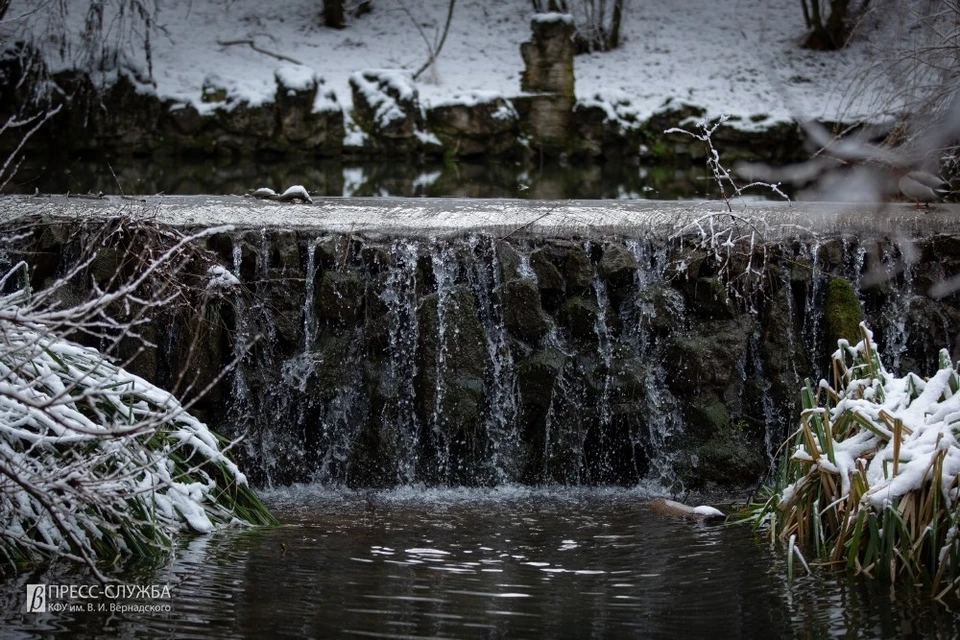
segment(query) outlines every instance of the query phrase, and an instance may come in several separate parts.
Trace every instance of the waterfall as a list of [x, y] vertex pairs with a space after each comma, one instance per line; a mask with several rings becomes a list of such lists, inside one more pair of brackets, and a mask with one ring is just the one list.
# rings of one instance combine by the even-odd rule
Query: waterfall
[[[597, 409], [600, 444], [600, 449], [606, 454], [610, 448], [607, 440], [612, 424], [611, 395], [611, 376], [613, 364], [613, 340], [607, 322], [607, 315], [610, 302], [606, 284], [600, 277], [594, 277], [591, 284], [594, 291], [598, 310], [593, 328], [597, 339], [597, 351], [600, 358], [602, 376], [601, 391]], [[601, 463], [606, 473], [612, 473], [612, 465], [605, 455]]]
[[314, 238], [307, 246], [307, 260], [305, 272], [305, 293], [302, 313], [303, 319], [304, 351], [308, 352], [315, 338], [317, 329], [314, 309], [315, 281], [317, 273], [316, 256], [317, 247], [321, 238]]
[[[663, 340], [651, 329], [656, 312], [653, 303], [638, 298], [635, 305], [626, 309], [628, 342], [645, 366], [643, 405], [647, 428], [646, 441], [648, 446], [651, 469], [650, 479], [666, 487], [677, 484], [674, 470], [676, 450], [674, 442], [683, 435], [683, 418], [678, 400], [674, 397], [669, 384], [669, 376]], [[654, 247], [652, 243], [630, 240], [627, 247], [639, 266], [635, 274], [635, 284], [639, 291], [663, 282], [667, 265], [666, 246]], [[683, 307], [670, 309], [678, 319], [684, 316]]]
[[[666, 490], [729, 488], [755, 484], [769, 465], [781, 439], [797, 421], [799, 381], [819, 377], [832, 349], [824, 332], [849, 331], [824, 318], [825, 302], [852, 305], [852, 297], [833, 297], [834, 288], [855, 294], [876, 336], [886, 367], [928, 375], [937, 367], [939, 348], [957, 346], [958, 296], [933, 297], [930, 286], [959, 270], [955, 235], [948, 229], [906, 240], [877, 232], [857, 235], [770, 227], [767, 239], [730, 238], [719, 255], [696, 234], [669, 235], [628, 225], [602, 231], [578, 226], [550, 232], [532, 228], [501, 238], [487, 232], [340, 232], [269, 227], [218, 232], [198, 241], [198, 258], [183, 267], [185, 304], [166, 305], [141, 328], [157, 347], [129, 360], [134, 374], [172, 386], [179, 379], [197, 381], [210, 391], [190, 409], [228, 439], [241, 439], [232, 451], [254, 485], [311, 482], [358, 487], [536, 484], [648, 484]], [[39, 233], [20, 234], [3, 247], [4, 264], [28, 263], [29, 284], [38, 288], [55, 281], [90, 253], [89, 238], [53, 221]], [[115, 266], [108, 251], [57, 292], [69, 301], [89, 295], [89, 282]], [[210, 261], [231, 272], [239, 283], [216, 291], [204, 286]]]
[[882, 352], [887, 359], [885, 363], [889, 371], [900, 376], [901, 359], [907, 351], [907, 345], [910, 338], [910, 331], [908, 320], [911, 305], [915, 299], [912, 249], [909, 245], [902, 242], [896, 245], [897, 255], [893, 252], [894, 246], [884, 257], [884, 269], [888, 276], [888, 281], [900, 280], [901, 284], [893, 289], [892, 294], [883, 311], [880, 327], [884, 339], [881, 344]]
[[502, 276], [496, 267], [497, 261], [496, 244], [492, 239], [475, 235], [469, 238], [469, 244], [474, 254], [479, 254], [480, 258], [472, 260], [468, 276], [470, 285], [477, 299], [477, 306], [482, 325], [486, 328], [484, 335], [489, 374], [487, 383], [489, 407], [485, 427], [491, 443], [491, 465], [498, 484], [516, 480], [521, 473], [517, 465], [519, 438], [517, 423], [518, 409], [516, 364], [510, 347], [509, 336], [504, 323], [502, 304], [500, 297], [502, 290]]
[[[594, 484], [643, 482], [675, 491], [703, 484], [699, 464], [712, 433], [690, 428], [692, 391], [724, 406], [724, 419], [769, 465], [791, 419], [799, 379], [813, 376], [804, 358], [820, 359], [826, 277], [840, 274], [859, 284], [866, 269], [864, 247], [845, 243], [840, 253], [817, 241], [795, 243], [768, 267], [772, 291], [741, 306], [741, 319], [706, 321], [694, 280], [685, 285], [683, 275], [703, 258], [656, 239], [517, 239], [508, 243], [480, 233], [448, 238], [368, 238], [277, 234], [262, 230], [234, 234], [229, 266], [243, 286], [227, 295], [232, 340], [221, 359], [241, 361], [230, 377], [221, 430], [230, 436], [247, 435], [241, 451], [256, 483], [312, 482], [364, 486], [538, 483]], [[911, 322], [905, 302], [882, 319], [883, 344], [895, 361], [911, 351]], [[889, 251], [887, 270], [900, 275], [887, 299], [909, 301], [915, 298], [913, 270], [900, 266], [901, 253]], [[716, 378], [708, 371], [691, 370], [699, 355], [681, 355], [688, 344], [703, 345], [717, 370], [734, 373]], [[770, 313], [786, 316], [773, 338], [757, 319]], [[685, 380], [701, 380], [706, 387], [687, 390]]]
[[451, 291], [457, 276], [458, 264], [451, 245], [445, 244], [431, 254], [433, 274], [436, 285], [436, 300], [437, 318], [435, 359], [436, 375], [433, 406], [429, 424], [434, 442], [440, 478], [446, 480], [450, 472], [450, 442], [444, 434], [443, 423], [451, 419], [445, 414], [443, 406], [447, 389], [445, 376], [450, 343], [457, 340], [456, 330], [448, 327], [448, 315], [457, 309], [450, 309], [457, 304], [456, 299], [451, 298]]
[[[821, 271], [820, 265], [818, 261], [820, 247], [820, 243], [816, 240], [808, 246], [804, 245], [801, 257], [807, 259], [810, 270], [810, 277], [803, 316], [804, 320], [803, 331], [804, 343], [809, 354], [818, 354], [821, 350], [821, 325], [823, 321], [823, 282], [825, 278]], [[815, 378], [823, 377], [821, 373], [816, 373]]]
[[399, 446], [396, 475], [397, 481], [406, 484], [414, 482], [419, 459], [419, 423], [416, 411], [417, 394], [414, 382], [417, 375], [417, 348], [419, 340], [419, 330], [417, 314], [417, 267], [419, 251], [415, 243], [405, 240], [395, 240], [391, 246], [390, 254], [394, 257], [395, 264], [388, 272], [384, 288], [378, 297], [387, 308], [388, 328], [387, 360], [383, 384], [386, 388], [385, 395], [395, 400], [385, 403], [382, 411], [383, 421], [391, 431]]

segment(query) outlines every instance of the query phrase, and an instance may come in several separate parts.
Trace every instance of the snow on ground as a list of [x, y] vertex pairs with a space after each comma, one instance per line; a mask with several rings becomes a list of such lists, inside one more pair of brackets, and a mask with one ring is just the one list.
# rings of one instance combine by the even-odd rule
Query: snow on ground
[[[632, 0], [623, 23], [621, 49], [576, 57], [575, 65], [577, 97], [630, 102], [627, 108], [643, 119], [669, 104], [688, 103], [706, 108], [709, 115], [727, 114], [743, 119], [739, 126], [752, 126], [750, 116], [768, 115], [762, 126], [794, 117], [853, 118], [873, 103], [869, 95], [855, 103], [848, 88], [888, 35], [865, 27], [858, 40], [843, 52], [823, 53], [801, 50], [796, 43], [805, 30], [799, 1], [788, 0]], [[351, 20], [344, 31], [320, 26], [321, 0], [289, 0], [277, 4], [253, 0], [157, 0], [161, 9], [156, 21], [161, 31], [152, 38], [153, 72], [157, 93], [202, 107], [200, 99], [205, 80], [219, 77], [240, 98], [255, 104], [273, 99], [275, 70], [291, 64], [242, 44], [222, 46], [218, 42], [251, 40], [258, 48], [296, 61], [315, 71], [336, 94], [341, 104], [352, 105], [348, 76], [363, 69], [416, 69], [428, 58], [424, 38], [437, 41], [446, 15], [447, 0], [375, 0], [372, 13]], [[425, 106], [458, 100], [476, 100], [476, 96], [520, 94], [520, 43], [530, 38], [530, 0], [459, 0], [444, 48], [434, 69], [425, 72], [417, 86]], [[43, 33], [42, 22], [57, 11], [35, 11], [37, 0], [14, 0], [2, 28], [22, 30], [16, 18], [26, 13], [35, 34]], [[68, 29], [79, 35], [89, 0], [69, 2]], [[125, 56], [127, 64], [144, 67], [142, 54]]]

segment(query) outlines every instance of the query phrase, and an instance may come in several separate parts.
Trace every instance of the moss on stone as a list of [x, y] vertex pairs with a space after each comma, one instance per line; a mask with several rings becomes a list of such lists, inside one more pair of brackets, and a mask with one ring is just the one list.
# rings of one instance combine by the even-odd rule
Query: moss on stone
[[734, 437], [719, 437], [713, 438], [698, 448], [696, 453], [698, 465], [694, 477], [687, 479], [689, 485], [694, 487], [715, 485], [724, 486], [748, 485], [763, 473], [766, 463], [757, 445], [748, 441], [741, 435], [735, 433]]
[[227, 101], [228, 94], [226, 88], [216, 87], [204, 87], [201, 97], [201, 101], [205, 103], [219, 103]]
[[699, 419], [703, 426], [708, 427], [713, 434], [724, 435], [731, 424], [729, 413], [725, 404], [713, 394], [699, 397], [693, 402], [691, 410]]
[[860, 340], [859, 325], [863, 320], [863, 313], [855, 291], [851, 282], [843, 277], [835, 276], [830, 278], [825, 297], [825, 318], [826, 332], [825, 339], [828, 347], [835, 347], [839, 339], [846, 339], [853, 345]]

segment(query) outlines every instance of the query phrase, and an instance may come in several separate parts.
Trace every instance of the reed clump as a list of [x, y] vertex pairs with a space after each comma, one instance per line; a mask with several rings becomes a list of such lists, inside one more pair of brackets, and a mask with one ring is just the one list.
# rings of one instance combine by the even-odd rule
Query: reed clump
[[748, 505], [744, 521], [788, 544], [788, 572], [791, 576], [795, 557], [807, 567], [803, 552], [816, 559], [809, 564], [841, 567], [887, 581], [928, 585], [939, 598], [960, 586], [960, 485], [960, 447], [957, 440], [960, 428], [960, 377], [946, 350], [940, 351], [940, 370], [926, 380], [912, 373], [898, 379], [884, 369], [870, 330], [860, 323], [861, 341], [854, 346], [841, 339], [833, 356], [832, 385], [825, 380], [815, 387], [807, 380], [802, 391], [802, 408], [799, 427], [782, 446], [778, 478]]

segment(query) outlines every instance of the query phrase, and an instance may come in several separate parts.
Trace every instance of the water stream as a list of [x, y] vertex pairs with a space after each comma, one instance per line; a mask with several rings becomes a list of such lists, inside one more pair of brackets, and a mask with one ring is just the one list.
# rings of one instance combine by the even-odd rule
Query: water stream
[[610, 637], [679, 638], [958, 637], [960, 618], [920, 594], [846, 578], [821, 569], [788, 583], [781, 556], [745, 529], [673, 518], [647, 511], [643, 490], [581, 489], [533, 490], [507, 486], [497, 490], [428, 490], [408, 488], [385, 492], [336, 491], [313, 485], [271, 491], [265, 496], [286, 525], [279, 528], [226, 532], [185, 541], [171, 560], [158, 567], [130, 567], [122, 577], [126, 583], [170, 585], [170, 599], [120, 600], [113, 604], [169, 605], [169, 612], [99, 612], [21, 613], [26, 583], [89, 583], [82, 572], [54, 569], [45, 574], [28, 573], [0, 584], [0, 623], [6, 636], [36, 631], [100, 636], [204, 638], [219, 637], [561, 638]]

